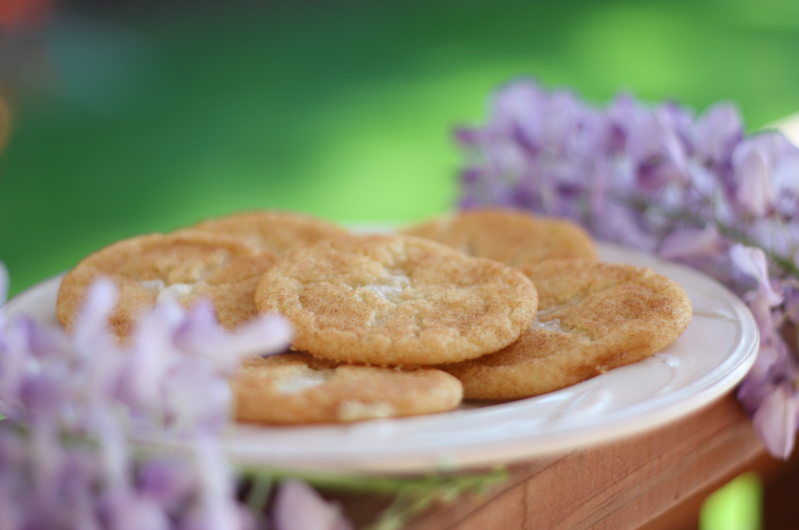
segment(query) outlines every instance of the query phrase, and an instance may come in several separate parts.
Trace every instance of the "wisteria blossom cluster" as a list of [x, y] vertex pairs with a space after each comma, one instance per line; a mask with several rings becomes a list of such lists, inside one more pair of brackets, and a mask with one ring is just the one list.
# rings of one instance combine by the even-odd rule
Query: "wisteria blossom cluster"
[[799, 150], [778, 132], [769, 131], [746, 135], [739, 111], [732, 105], [720, 102], [698, 116], [685, 107], [669, 102], [648, 106], [623, 93], [602, 107], [589, 104], [567, 90], [546, 90], [531, 80], [517, 80], [502, 87], [492, 96], [487, 121], [483, 126], [456, 130], [456, 139], [470, 158], [461, 175], [461, 207], [502, 206], [526, 209], [538, 213], [569, 218], [585, 226], [595, 237], [640, 249], [699, 268], [732, 287], [743, 296], [757, 320], [762, 344], [754, 367], [739, 389], [738, 398], [753, 416], [754, 426], [772, 455], [786, 459], [792, 451], [799, 410], [797, 359], [785, 339], [794, 336], [799, 317]]
[[[105, 529], [122, 530], [219, 530], [256, 528], [260, 515], [249, 512], [237, 499], [235, 477], [220, 445], [220, 435], [230, 420], [232, 394], [228, 379], [236, 372], [241, 355], [268, 355], [284, 351], [291, 337], [291, 326], [280, 316], [259, 317], [232, 334], [218, 325], [211, 303], [199, 304], [187, 311], [174, 302], [161, 303], [143, 317], [129, 345], [120, 345], [107, 328], [108, 317], [117, 300], [114, 286], [106, 280], [93, 284], [70, 336], [24, 317], [9, 320], [0, 309], [0, 412], [8, 418], [0, 422], [0, 528], [11, 530]], [[318, 528], [333, 529], [341, 517], [305, 484], [290, 482], [278, 492], [274, 515], [277, 530], [305, 529], [299, 519], [285, 515], [296, 509], [317, 514]], [[0, 303], [6, 298], [7, 272], [0, 262]]]

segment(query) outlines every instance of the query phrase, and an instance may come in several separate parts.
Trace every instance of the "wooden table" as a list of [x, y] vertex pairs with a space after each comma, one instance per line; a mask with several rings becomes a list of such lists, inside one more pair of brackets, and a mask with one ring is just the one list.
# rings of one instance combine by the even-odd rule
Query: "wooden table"
[[495, 488], [482, 498], [462, 498], [451, 505], [432, 509], [410, 524], [407, 530], [430, 530], [603, 529], [616, 530], [645, 527], [649, 530], [676, 527], [665, 515], [672, 509], [693, 496], [721, 484], [749, 466], [765, 452], [752, 427], [751, 423], [731, 393], [720, 400], [685, 418], [644, 434], [608, 444], [517, 464], [510, 467], [510, 479]]

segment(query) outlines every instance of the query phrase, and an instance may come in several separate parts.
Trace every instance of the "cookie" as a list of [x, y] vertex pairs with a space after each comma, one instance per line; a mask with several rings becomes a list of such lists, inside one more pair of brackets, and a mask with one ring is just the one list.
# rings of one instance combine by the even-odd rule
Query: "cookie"
[[309, 352], [316, 356], [347, 362], [382, 365], [417, 365], [459, 361], [497, 350], [514, 341], [534, 321], [537, 299], [533, 285], [522, 273], [495, 261], [473, 258], [428, 240], [402, 235], [367, 235], [350, 237], [296, 251], [273, 266], [264, 276], [256, 289], [255, 302], [260, 312], [278, 311], [292, 321], [296, 330], [294, 349]]
[[459, 405], [462, 395], [461, 382], [445, 372], [432, 368], [404, 369], [350, 365], [317, 359], [306, 353], [290, 353], [271, 357], [247, 359], [232, 384], [235, 400], [235, 417], [239, 421], [280, 424], [344, 422], [378, 418], [426, 414], [451, 410]]
[[508, 399], [534, 396], [569, 386], [617, 367], [639, 361], [662, 349], [676, 339], [688, 325], [692, 312], [691, 302], [681, 286], [647, 268], [638, 268], [632, 265], [574, 260], [551, 260], [522, 269], [533, 280], [539, 295], [539, 309], [535, 323], [514, 343], [498, 352], [465, 362], [439, 366], [463, 381], [465, 398], [490, 399]]
[[275, 255], [259, 250], [231, 237], [193, 231], [183, 231], [170, 234], [153, 234], [136, 237], [115, 243], [85, 258], [63, 279], [59, 292], [56, 310], [59, 319], [65, 329], [70, 330], [90, 282], [101, 276], [110, 278], [118, 288], [118, 304], [111, 317], [112, 330], [120, 337], [129, 336], [138, 317], [154, 305], [159, 298], [174, 298], [187, 307], [201, 297], [209, 297], [214, 304], [220, 323], [230, 329], [256, 315], [253, 299], [254, 290], [263, 272], [278, 259]]
[[207, 220], [196, 224], [193, 229], [236, 237], [255, 247], [283, 256], [299, 248], [348, 234], [347, 230], [331, 222], [302, 214], [284, 211], [251, 211]]
[[433, 240], [456, 249], [470, 256], [492, 259], [514, 267], [537, 263], [549, 259], [596, 259], [596, 250], [590, 237], [581, 227], [567, 220], [535, 217], [523, 211], [504, 209], [481, 209], [467, 211], [434, 220], [424, 224], [406, 229], [404, 233]]

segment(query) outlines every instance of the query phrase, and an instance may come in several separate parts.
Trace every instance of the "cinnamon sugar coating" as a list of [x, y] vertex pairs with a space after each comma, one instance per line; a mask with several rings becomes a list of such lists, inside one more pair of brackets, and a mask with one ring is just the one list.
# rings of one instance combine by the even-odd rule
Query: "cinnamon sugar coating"
[[384, 368], [344, 364], [318, 359], [306, 353], [290, 353], [266, 358], [247, 359], [232, 384], [235, 398], [235, 416], [238, 421], [280, 424], [347, 422], [367, 419], [425, 414], [448, 411], [458, 407], [462, 396], [462, 387], [457, 379], [443, 371], [433, 368]]
[[150, 234], [117, 242], [85, 258], [64, 279], [60, 287], [56, 310], [59, 319], [65, 329], [70, 330], [75, 316], [92, 281], [100, 277], [107, 277], [117, 285], [118, 301], [110, 322], [113, 331], [121, 338], [129, 336], [138, 317], [153, 306], [160, 297], [174, 298], [187, 307], [202, 297], [211, 298], [221, 325], [232, 328], [254, 316], [256, 312], [253, 297], [255, 287], [262, 274], [278, 259], [275, 255], [259, 250], [231, 237], [187, 230], [168, 234]]
[[334, 223], [304, 214], [285, 211], [264, 210], [244, 212], [206, 220], [196, 224], [192, 229], [236, 237], [253, 246], [280, 256], [284, 256], [299, 248], [346, 235], [350, 232]]
[[596, 259], [596, 251], [590, 236], [580, 226], [563, 219], [537, 217], [523, 211], [504, 209], [478, 209], [461, 212], [406, 229], [404, 233], [433, 240], [456, 249], [470, 256], [492, 259], [516, 267], [537, 263], [549, 259]]
[[691, 303], [682, 287], [649, 269], [618, 263], [608, 263], [579, 260], [550, 260], [521, 269], [535, 282], [540, 303], [536, 321], [517, 341], [497, 352], [464, 362], [439, 366], [463, 381], [465, 398], [492, 399], [510, 399], [537, 395], [563, 388], [620, 366], [639, 361], [662, 349], [676, 339], [687, 327], [692, 315]]
[[512, 342], [533, 322], [538, 298], [532, 283], [520, 272], [495, 261], [473, 258], [431, 241], [404, 235], [371, 235], [350, 237], [296, 251], [268, 270], [256, 289], [255, 302], [260, 312], [278, 311], [291, 320], [297, 332], [294, 348], [321, 357], [343, 361], [384, 365], [416, 365], [458, 361], [495, 351]]

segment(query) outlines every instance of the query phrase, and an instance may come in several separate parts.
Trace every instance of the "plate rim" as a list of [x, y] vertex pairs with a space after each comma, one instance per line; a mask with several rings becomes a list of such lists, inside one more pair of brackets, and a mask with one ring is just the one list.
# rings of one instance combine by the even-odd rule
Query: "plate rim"
[[[245, 424], [236, 424], [227, 429], [223, 441], [228, 457], [238, 465], [266, 465], [284, 468], [336, 472], [381, 473], [414, 473], [430, 471], [460, 469], [499, 464], [557, 454], [633, 436], [659, 427], [704, 408], [731, 389], [742, 379], [754, 363], [759, 343], [757, 326], [749, 310], [740, 298], [715, 279], [695, 269], [636, 250], [603, 242], [596, 242], [601, 254], [619, 254], [633, 257], [637, 266], [650, 266], [660, 274], [669, 275], [664, 269], [673, 269], [721, 292], [734, 311], [743, 338], [723, 361], [710, 372], [671, 393], [678, 398], [661, 405], [647, 401], [623, 407], [603, 420], [564, 428], [557, 432], [501, 438], [490, 442], [460, 439], [445, 446], [398, 448], [378, 443], [372, 446], [368, 456], [364, 457], [361, 448], [328, 446], [325, 451], [306, 452], [259, 453], [241, 445], [241, 434], [254, 430], [268, 437], [268, 431], [274, 429], [307, 429], [312, 433], [321, 429], [334, 429], [344, 433], [366, 428], [378, 431], [384, 427], [390, 430], [397, 426], [412, 426], [414, 421], [423, 423], [442, 416], [469, 413], [471, 409], [414, 417], [374, 420], [342, 426], [338, 425], [283, 427], [262, 427]], [[2, 307], [9, 316], [23, 312], [26, 302], [31, 299], [56, 293], [64, 273], [47, 279], [17, 294]], [[496, 407], [513, 407], [539, 396], [491, 406]], [[475, 453], [491, 444], [491, 457], [482, 458]], [[657, 414], [642, 414], [638, 410], [649, 411], [656, 408]], [[629, 421], [638, 414], [638, 421]]]

